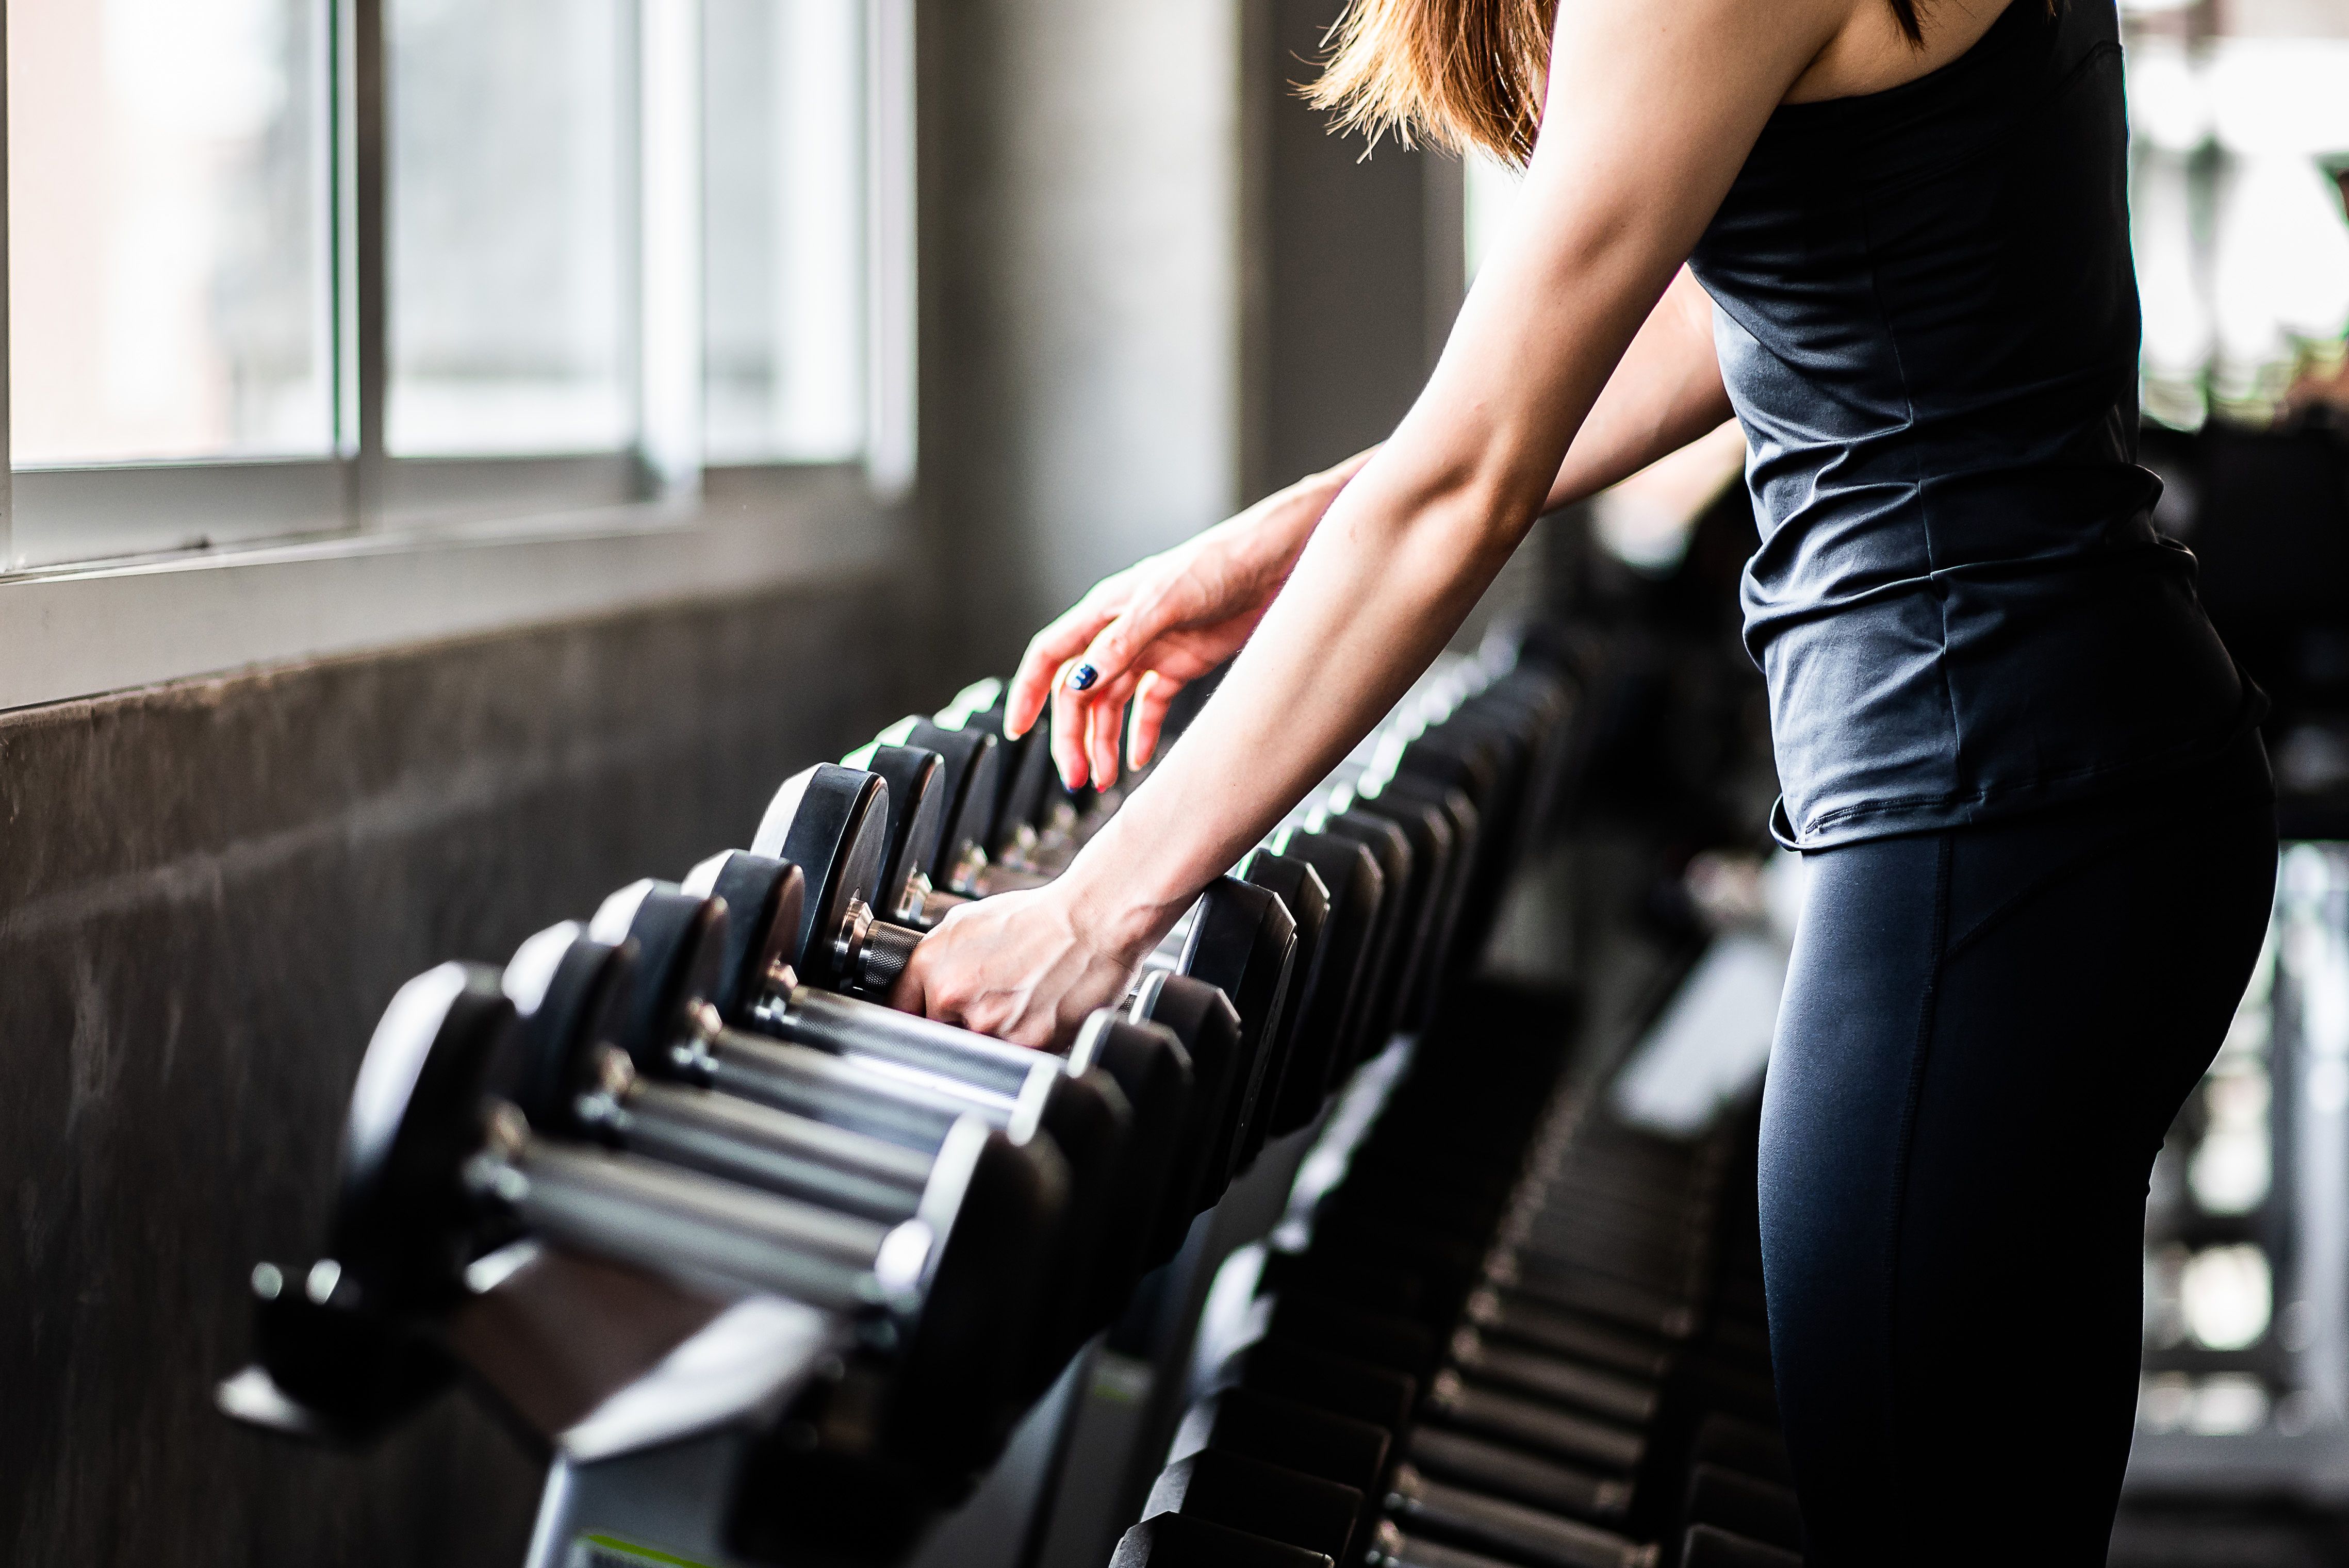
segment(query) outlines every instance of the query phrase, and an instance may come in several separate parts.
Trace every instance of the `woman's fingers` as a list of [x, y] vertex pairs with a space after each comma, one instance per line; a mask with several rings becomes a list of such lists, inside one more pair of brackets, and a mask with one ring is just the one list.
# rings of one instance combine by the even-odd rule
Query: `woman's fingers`
[[1137, 683], [1131, 675], [1115, 681], [1085, 707], [1087, 728], [1086, 750], [1092, 788], [1104, 790], [1115, 783], [1119, 775], [1119, 753], [1125, 706]]
[[914, 954], [894, 984], [886, 1000], [891, 1007], [919, 1016], [927, 1016], [928, 999], [924, 980], [924, 965], [918, 942]]
[[1051, 723], [1049, 739], [1055, 769], [1065, 787], [1072, 790], [1084, 787], [1090, 778], [1086, 697], [1071, 689], [1066, 677], [1072, 665], [1063, 664], [1050, 692]]
[[1099, 588], [1037, 634], [1023, 655], [1006, 695], [1006, 730], [1010, 738], [1019, 738], [1037, 721], [1047, 703], [1064, 680], [1067, 669], [1118, 612], [1105, 602]]
[[1171, 703], [1185, 684], [1155, 670], [1143, 676], [1137, 685], [1133, 703], [1131, 737], [1128, 748], [1130, 765], [1137, 769], [1146, 767], [1154, 758]]

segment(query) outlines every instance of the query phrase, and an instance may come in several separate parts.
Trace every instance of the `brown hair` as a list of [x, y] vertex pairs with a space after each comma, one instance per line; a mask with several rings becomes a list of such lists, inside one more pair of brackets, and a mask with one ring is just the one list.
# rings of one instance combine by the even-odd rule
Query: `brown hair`
[[[1336, 115], [1337, 129], [1364, 131], [1372, 144], [1391, 130], [1408, 147], [1422, 138], [1456, 152], [1477, 147], [1506, 161], [1521, 165], [1530, 158], [1539, 125], [1557, 0], [1352, 0], [1330, 33], [1335, 46], [1320, 77], [1304, 91], [1309, 104]], [[1916, 0], [1887, 0], [1904, 35], [1916, 46], [1922, 43]]]

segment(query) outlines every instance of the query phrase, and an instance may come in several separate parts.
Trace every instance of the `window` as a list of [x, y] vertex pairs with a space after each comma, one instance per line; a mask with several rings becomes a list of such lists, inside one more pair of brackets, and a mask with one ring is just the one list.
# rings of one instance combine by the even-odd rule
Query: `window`
[[2325, 401], [2349, 406], [2344, 360], [2349, 326], [2349, 97], [2340, 86], [2349, 68], [2349, 15], [2340, 7], [2253, 0], [2220, 6], [2209, 0], [2126, 0], [2134, 234], [2145, 323], [2143, 364], [2146, 415], [2173, 428], [2193, 429], [2210, 418], [2262, 425], [2294, 405]]
[[688, 521], [708, 467], [867, 464], [884, 491], [903, 483], [911, 451], [910, 41], [905, 0], [6, 0], [10, 483], [0, 570], [292, 540], [383, 542], [548, 515]]
[[633, 221], [629, 8], [619, 0], [388, 0], [388, 208], [387, 452], [401, 457], [546, 455], [627, 449], [637, 436], [628, 307]]
[[706, 439], [709, 457], [719, 461], [838, 460], [858, 453], [864, 436], [865, 289], [864, 115], [861, 0], [709, 0], [705, 30]]

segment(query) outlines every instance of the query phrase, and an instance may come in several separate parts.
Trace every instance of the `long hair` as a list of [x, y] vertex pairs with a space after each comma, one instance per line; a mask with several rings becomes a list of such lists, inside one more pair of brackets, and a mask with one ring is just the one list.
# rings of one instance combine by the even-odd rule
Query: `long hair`
[[[1423, 139], [1455, 152], [1479, 148], [1506, 162], [1521, 165], [1532, 157], [1549, 63], [1555, 0], [1352, 0], [1331, 34], [1334, 46], [1322, 74], [1304, 93], [1314, 108], [1334, 112], [1339, 130], [1362, 130], [1372, 143], [1392, 131], [1407, 147]], [[1887, 0], [1904, 35], [1915, 46], [1922, 43], [1916, 0]]]

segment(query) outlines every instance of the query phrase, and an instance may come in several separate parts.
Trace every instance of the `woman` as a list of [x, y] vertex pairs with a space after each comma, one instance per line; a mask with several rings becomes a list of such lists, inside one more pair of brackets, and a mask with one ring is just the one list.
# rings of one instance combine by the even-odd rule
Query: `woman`
[[2261, 944], [2276, 848], [2257, 691], [2240, 677], [2198, 606], [2190, 555], [2150, 529], [2157, 481], [2135, 464], [2137, 313], [2127, 241], [2119, 47], [2112, 0], [1573, 0], [1549, 21], [1534, 0], [1357, 0], [1318, 97], [1369, 129], [1414, 129], [1526, 161], [1519, 218], [1480, 274], [1425, 390], [1386, 445], [1104, 583], [1031, 645], [1010, 696], [1015, 726], [1053, 705], [1056, 760], [1071, 784], [1114, 779], [1124, 709], [1142, 761], [1174, 689], [1239, 649], [1230, 673], [1185, 737], [1055, 884], [964, 908], [916, 950], [899, 1003], [1040, 1046], [1112, 995], [1176, 915], [1347, 751], [1436, 654], [1538, 513], [1590, 494], [1736, 415], [1763, 541], [1743, 583], [1749, 645], [1767, 675], [1783, 796], [1773, 827], [1813, 870], [1765, 1097], [1762, 1210], [1774, 1365], [1815, 1563], [2102, 1562], [2133, 1423], [2144, 1191], [2161, 1134], [2216, 1050]]

